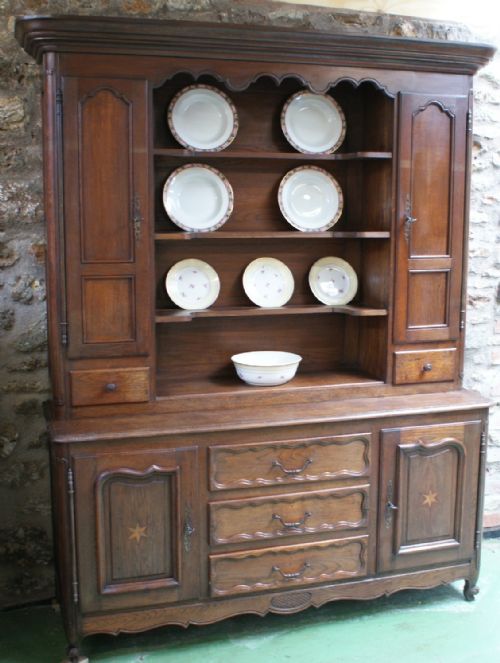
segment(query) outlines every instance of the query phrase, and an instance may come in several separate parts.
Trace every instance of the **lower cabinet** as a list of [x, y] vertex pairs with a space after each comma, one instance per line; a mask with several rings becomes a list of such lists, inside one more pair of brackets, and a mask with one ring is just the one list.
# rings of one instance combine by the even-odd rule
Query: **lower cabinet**
[[407, 427], [381, 430], [381, 467], [378, 571], [387, 571], [466, 559], [473, 554], [477, 500], [481, 421], [472, 421], [440, 425]]
[[280, 439], [273, 440], [268, 431], [245, 436], [239, 444], [236, 431], [200, 435], [190, 442], [165, 435], [147, 438], [69, 444], [56, 460], [61, 478], [63, 465], [70, 482], [59, 522], [71, 531], [72, 546], [66, 547], [65, 576], [62, 580], [68, 613], [76, 609], [76, 634], [81, 625], [82, 633], [132, 631], [173, 623], [208, 623], [243, 612], [292, 611], [338, 598], [372, 598], [407, 587], [428, 587], [463, 577], [473, 589], [477, 576], [478, 496], [481, 484], [484, 413], [476, 410], [469, 419], [467, 413], [429, 418], [406, 415], [364, 422], [356, 434], [353, 422], [308, 428], [311, 437], [298, 436], [294, 427], [280, 429]]
[[197, 491], [197, 449], [179, 449], [175, 450], [147, 450], [74, 454], [72, 461], [74, 476], [74, 511], [76, 542], [77, 575], [80, 609], [84, 612], [146, 606], [196, 598], [199, 593], [199, 501]]

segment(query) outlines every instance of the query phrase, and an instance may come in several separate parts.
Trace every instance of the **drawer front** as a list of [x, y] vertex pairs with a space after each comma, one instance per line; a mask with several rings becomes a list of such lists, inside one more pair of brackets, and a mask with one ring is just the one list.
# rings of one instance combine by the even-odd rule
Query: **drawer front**
[[325, 438], [318, 438], [302, 441], [292, 441], [232, 446], [213, 446], [209, 448], [210, 468], [210, 489], [215, 490], [337, 479], [351, 477], [356, 478], [369, 476], [370, 452], [370, 433], [363, 433]]
[[402, 384], [447, 381], [452, 381], [455, 376], [455, 372], [457, 352], [455, 348], [439, 350], [405, 351], [398, 351], [394, 353], [394, 384]]
[[70, 371], [71, 391], [71, 400], [73, 406], [95, 405], [121, 403], [143, 402], [149, 400], [149, 368], [130, 368], [128, 369], [84, 370]]
[[210, 538], [212, 545], [277, 538], [285, 536], [344, 530], [354, 530], [367, 527], [369, 495], [369, 485], [362, 486], [260, 498], [214, 502], [209, 505], [210, 521]]
[[302, 545], [286, 546], [229, 554], [210, 555], [210, 584], [212, 596], [222, 596], [300, 586], [315, 583], [329, 582], [366, 575], [368, 536], [360, 536], [347, 539]]

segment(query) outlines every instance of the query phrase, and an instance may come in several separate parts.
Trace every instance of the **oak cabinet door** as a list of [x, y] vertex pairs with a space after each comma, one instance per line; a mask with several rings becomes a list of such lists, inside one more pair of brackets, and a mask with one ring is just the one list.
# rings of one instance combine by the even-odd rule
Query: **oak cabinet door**
[[394, 339], [401, 343], [457, 339], [459, 332], [463, 232], [465, 197], [465, 184], [466, 136], [468, 101], [466, 97], [438, 97], [419, 94], [400, 94], [398, 179], [399, 183], [397, 229], [397, 248], [395, 316]]
[[481, 422], [473, 422], [382, 430], [381, 434], [382, 458], [380, 492], [379, 538], [380, 548], [378, 566], [380, 571], [403, 569], [437, 563], [468, 559], [473, 554], [475, 530]]
[[146, 606], [198, 597], [199, 588], [199, 549], [197, 503], [197, 454], [194, 448], [168, 451], [132, 452], [83, 454], [73, 457], [74, 485], [74, 503], [79, 601], [82, 612]]
[[63, 81], [63, 139], [65, 235], [67, 292], [68, 352], [70, 358], [135, 355], [147, 354], [151, 312], [148, 273], [149, 251], [148, 138], [147, 84], [141, 80], [76, 78], [66, 77]]

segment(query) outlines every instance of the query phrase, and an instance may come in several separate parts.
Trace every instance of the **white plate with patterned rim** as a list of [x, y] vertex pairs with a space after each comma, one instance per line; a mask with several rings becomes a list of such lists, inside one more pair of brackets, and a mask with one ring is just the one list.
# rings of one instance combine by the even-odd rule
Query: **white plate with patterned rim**
[[234, 199], [232, 187], [224, 175], [216, 169], [204, 164], [188, 164], [173, 171], [166, 181], [163, 190], [163, 205], [171, 221], [181, 228], [189, 232], [206, 232], [215, 230], [223, 225], [228, 219], [232, 213]]
[[342, 259], [337, 257], [324, 257], [315, 262], [312, 266], [309, 272], [309, 283], [311, 290], [316, 298], [324, 304], [333, 306], [338, 305], [344, 305], [350, 302], [356, 294], [358, 286], [358, 281], [356, 273], [349, 263]]
[[314, 154], [328, 154], [334, 152], [342, 143], [345, 137], [346, 129], [346, 122], [344, 113], [338, 103], [329, 95], [313, 93], [305, 89], [294, 94], [286, 101], [281, 114], [281, 125], [283, 133], [290, 144], [300, 152]]
[[294, 289], [294, 279], [291, 271], [283, 262], [277, 259], [268, 257], [261, 257], [252, 261], [246, 268], [243, 275], [243, 287], [246, 294], [250, 300], [258, 306], [266, 308], [280, 307], [286, 304], [292, 296]]
[[335, 178], [325, 170], [314, 166], [302, 166], [289, 171], [280, 182], [278, 194], [278, 201], [281, 212], [285, 218], [291, 225], [299, 230], [306, 232], [324, 231], [332, 227], [340, 218], [343, 207], [343, 196], [341, 188]]
[[235, 138], [238, 130], [238, 116], [235, 106], [228, 96], [216, 88], [211, 86], [199, 84], [186, 87], [179, 91], [174, 97], [168, 107], [167, 118], [170, 130], [175, 139], [186, 148], [198, 151], [220, 151], [226, 148]]
[[199, 259], [192, 258], [179, 261], [170, 268], [165, 279], [165, 285], [168, 296], [175, 304], [184, 309], [191, 310], [202, 310], [208, 308], [217, 300], [220, 290], [220, 280], [218, 275], [211, 265]]

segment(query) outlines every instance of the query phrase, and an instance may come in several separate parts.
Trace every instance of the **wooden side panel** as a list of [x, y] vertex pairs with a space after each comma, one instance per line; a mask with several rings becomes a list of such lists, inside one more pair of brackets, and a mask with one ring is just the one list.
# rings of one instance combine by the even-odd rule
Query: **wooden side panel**
[[399, 139], [399, 181], [394, 334], [395, 342], [410, 342], [456, 340], [459, 333], [459, 319], [462, 270], [462, 252], [465, 197], [466, 122], [468, 106], [468, 97], [437, 97], [420, 94], [402, 94], [400, 106]]
[[126, 262], [133, 260], [133, 244], [131, 223], [133, 142], [132, 125], [132, 102], [113, 88], [99, 87], [81, 101], [79, 108], [80, 178], [82, 209], [81, 215], [82, 227], [82, 262]]
[[462, 423], [397, 429], [382, 431], [382, 463], [379, 530], [380, 550], [378, 567], [382, 571], [386, 571], [430, 564], [465, 560], [473, 554], [475, 529], [474, 518], [477, 502], [477, 486], [481, 427], [479, 421]]
[[100, 580], [101, 592], [132, 591], [135, 583], [139, 582], [139, 590], [144, 590], [144, 578], [166, 578], [165, 583], [169, 585], [169, 580], [178, 576], [178, 569], [174, 569], [175, 551], [175, 511], [172, 507], [172, 497], [175, 493], [176, 473], [160, 470], [152, 472], [134, 475], [129, 472], [117, 473], [109, 477], [101, 477], [96, 489], [97, 495], [100, 532], [100, 539], [103, 543]]
[[299, 441], [231, 446], [213, 446], [209, 448], [210, 468], [210, 488], [213, 490], [327, 480], [340, 479], [351, 477], [367, 477], [370, 473], [370, 432], [357, 435], [348, 435]]
[[83, 342], [86, 344], [124, 342], [134, 341], [136, 337], [135, 316], [135, 280], [133, 276], [126, 276], [122, 277], [86, 277], [82, 278], [83, 306]]
[[146, 81], [140, 80], [65, 77], [63, 81], [63, 143], [66, 235], [65, 240], [66, 255], [68, 355], [71, 359], [147, 355], [151, 350], [151, 305], [149, 219], [148, 102]]
[[197, 490], [197, 455], [194, 449], [168, 450], [109, 453], [78, 453], [73, 456], [79, 599], [81, 612], [137, 607], [194, 598], [199, 595], [199, 554]]

